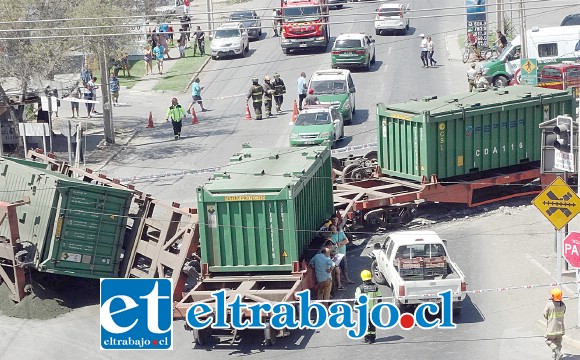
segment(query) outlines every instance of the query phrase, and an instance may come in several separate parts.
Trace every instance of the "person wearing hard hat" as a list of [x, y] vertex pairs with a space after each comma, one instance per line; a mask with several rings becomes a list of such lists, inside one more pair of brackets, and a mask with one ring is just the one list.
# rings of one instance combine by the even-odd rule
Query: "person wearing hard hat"
[[265, 114], [266, 118], [271, 116], [272, 102], [272, 98], [275, 93], [275, 89], [273, 85], [270, 81], [270, 76], [266, 75], [264, 79], [264, 87], [263, 85], [264, 92], [264, 104]]
[[555, 288], [550, 291], [551, 297], [544, 310], [544, 317], [547, 321], [545, 338], [546, 344], [551, 348], [553, 355], [552, 359], [560, 359], [562, 346], [562, 338], [565, 333], [564, 318], [566, 310], [566, 306], [562, 300], [562, 292], [559, 288]]
[[367, 309], [368, 325], [367, 331], [364, 337], [364, 342], [368, 344], [374, 343], [376, 339], [376, 328], [374, 324], [370, 321], [370, 312], [374, 306], [382, 301], [382, 295], [379, 289], [377, 284], [372, 281], [372, 273], [368, 270], [363, 270], [360, 275], [363, 282], [356, 290], [355, 295], [355, 301], [358, 305], [359, 299], [364, 293], [368, 298], [368, 305]]
[[258, 77], [254, 76], [252, 79], [252, 85], [247, 95], [247, 104], [251, 98], [252, 99], [254, 111], [255, 111], [256, 120], [262, 120], [262, 104], [264, 92], [264, 89], [259, 83]]
[[273, 84], [275, 90], [274, 99], [276, 103], [276, 109], [279, 114], [281, 112], [281, 108], [283, 101], [283, 96], [286, 92], [286, 88], [284, 82], [280, 77], [279, 73], [275, 73], [274, 76], [274, 80], [272, 84]]
[[469, 87], [469, 92], [472, 92], [475, 87], [477, 86], [476, 79], [477, 72], [475, 63], [472, 63], [470, 68], [467, 72], [467, 76]]

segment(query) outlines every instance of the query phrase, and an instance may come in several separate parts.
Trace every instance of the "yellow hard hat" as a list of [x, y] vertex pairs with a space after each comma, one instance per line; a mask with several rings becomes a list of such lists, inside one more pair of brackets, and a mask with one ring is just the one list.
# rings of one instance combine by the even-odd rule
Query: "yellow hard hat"
[[562, 301], [562, 292], [559, 288], [555, 288], [550, 291], [550, 292], [552, 299], [552, 300], [557, 301]]
[[362, 280], [365, 281], [371, 280], [372, 279], [372, 275], [370, 271], [368, 270], [363, 270], [360, 275]]

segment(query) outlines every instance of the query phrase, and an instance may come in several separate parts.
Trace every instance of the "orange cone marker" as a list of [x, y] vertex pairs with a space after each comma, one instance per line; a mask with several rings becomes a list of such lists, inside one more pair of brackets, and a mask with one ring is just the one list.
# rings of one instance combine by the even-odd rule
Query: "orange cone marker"
[[194, 108], [192, 106], [191, 110], [192, 114], [192, 124], [198, 124], [198, 119]]
[[294, 100], [294, 107], [291, 120], [293, 123], [295, 122], [297, 117], [299, 113], [296, 100]]
[[247, 120], [252, 120], [252, 117], [250, 111], [249, 106], [250, 105], [246, 104], [245, 115], [244, 119]]
[[152, 116], [152, 112], [150, 111], [148, 123], [147, 128], [154, 128], [154, 126]]

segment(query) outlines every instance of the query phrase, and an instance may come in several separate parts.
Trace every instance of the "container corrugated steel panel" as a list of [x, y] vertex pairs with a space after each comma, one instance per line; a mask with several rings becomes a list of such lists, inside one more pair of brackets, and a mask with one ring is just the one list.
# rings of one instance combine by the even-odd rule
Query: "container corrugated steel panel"
[[267, 149], [247, 148], [232, 157], [225, 173], [215, 174], [212, 180], [197, 190], [200, 225], [200, 241], [203, 263], [208, 263], [210, 272], [288, 272], [292, 270], [292, 263], [299, 260], [319, 227], [322, 220], [333, 212], [333, 199], [331, 173], [330, 151], [324, 146], [304, 148], [285, 148]]
[[[120, 254], [124, 238], [129, 208], [132, 196], [131, 192], [87, 183], [49, 170], [40, 169], [35, 163], [23, 161], [13, 161], [0, 157], [0, 189], [4, 189], [0, 200], [11, 202], [18, 201], [28, 197], [31, 203], [17, 207], [21, 240], [28, 249], [34, 251], [33, 266], [41, 271], [93, 278], [118, 276]], [[0, 226], [0, 235], [7, 235], [6, 223]]]
[[419, 181], [424, 177], [430, 178], [433, 174], [442, 179], [531, 162], [539, 161], [541, 156], [541, 133], [537, 126], [542, 122], [563, 114], [575, 115], [575, 100], [570, 92], [529, 86], [514, 86], [491, 91], [469, 93], [385, 106], [381, 104], [377, 104], [378, 160], [384, 174]]

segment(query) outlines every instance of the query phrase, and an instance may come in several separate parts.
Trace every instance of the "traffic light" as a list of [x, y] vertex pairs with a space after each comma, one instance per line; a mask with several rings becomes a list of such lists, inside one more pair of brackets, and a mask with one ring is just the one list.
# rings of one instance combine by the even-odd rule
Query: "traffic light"
[[560, 151], [570, 153], [573, 149], [573, 123], [571, 118], [562, 116], [557, 117], [557, 125], [553, 129], [554, 134], [557, 136], [553, 143], [554, 148]]

